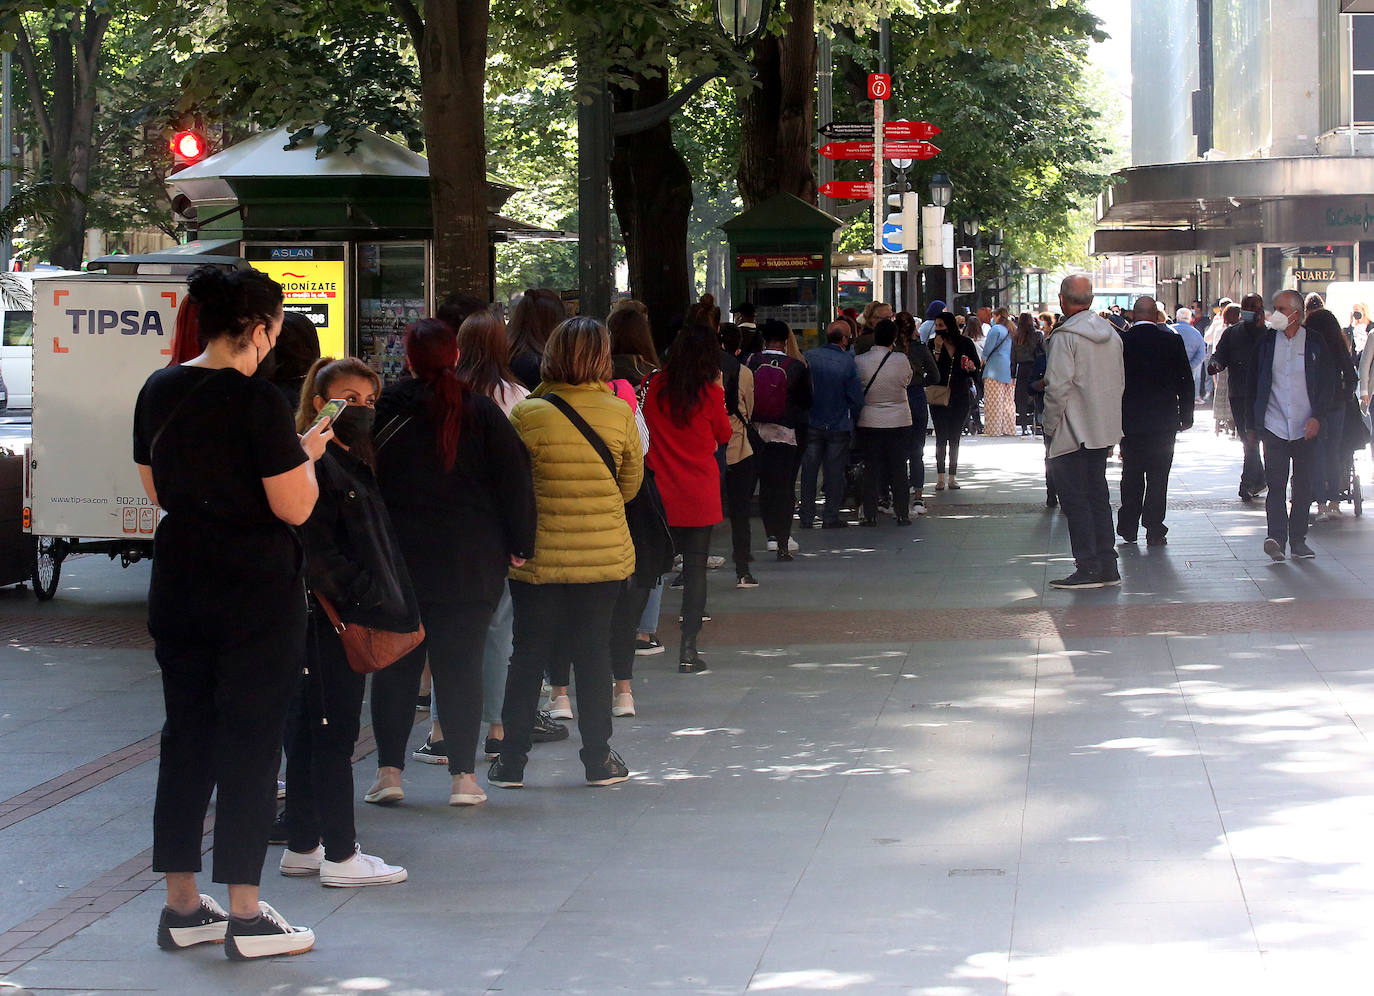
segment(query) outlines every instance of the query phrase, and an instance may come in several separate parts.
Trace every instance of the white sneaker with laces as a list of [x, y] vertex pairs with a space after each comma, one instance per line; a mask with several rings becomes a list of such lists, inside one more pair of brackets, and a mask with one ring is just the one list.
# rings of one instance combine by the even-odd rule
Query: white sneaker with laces
[[636, 717], [635, 705], [633, 694], [629, 692], [616, 693], [613, 698], [612, 713], [613, 717]]
[[789, 536], [788, 541], [788, 551], [792, 553], [798, 552], [800, 548], [799, 544], [795, 538]]
[[290, 877], [305, 877], [319, 874], [324, 860], [325, 851], [323, 845], [318, 845], [315, 849], [309, 852], [299, 852], [293, 851], [288, 848], [284, 850], [279, 863], [279, 870], [282, 875]]
[[400, 883], [406, 880], [408, 871], [403, 867], [389, 865], [378, 857], [362, 853], [359, 845], [355, 844], [354, 854], [342, 862], [323, 861], [320, 870], [321, 885], [332, 887], [357, 887]]
[[707, 557], [707, 569], [717, 569], [723, 566], [726, 561], [726, 557], [713, 555]]
[[770, 538], [767, 540], [766, 549], [770, 552], [776, 552], [778, 547], [777, 539]]
[[559, 720], [570, 720], [574, 718], [571, 706], [570, 697], [566, 695], [550, 696], [546, 710], [552, 719]]

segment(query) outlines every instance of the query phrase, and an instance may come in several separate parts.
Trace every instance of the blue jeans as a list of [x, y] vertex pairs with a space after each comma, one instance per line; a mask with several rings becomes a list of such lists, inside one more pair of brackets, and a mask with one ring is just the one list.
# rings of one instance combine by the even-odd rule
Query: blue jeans
[[664, 589], [663, 579], [659, 578], [657, 584], [650, 590], [646, 604], [637, 628], [638, 632], [653, 634], [657, 632]]
[[483, 659], [483, 691], [482, 720], [488, 724], [501, 722], [506, 676], [513, 647], [513, 606], [508, 582], [504, 585], [501, 597], [486, 634]]
[[825, 499], [822, 518], [825, 523], [838, 522], [841, 504], [846, 490], [846, 465], [851, 443], [852, 434], [850, 430], [830, 430], [811, 426], [801, 465], [801, 497], [800, 520], [804, 526], [810, 526], [815, 518], [818, 477], [824, 466], [824, 491]]

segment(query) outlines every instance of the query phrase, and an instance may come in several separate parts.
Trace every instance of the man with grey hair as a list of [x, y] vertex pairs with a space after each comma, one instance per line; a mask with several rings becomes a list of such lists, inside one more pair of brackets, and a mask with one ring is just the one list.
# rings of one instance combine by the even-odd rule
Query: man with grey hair
[[1124, 375], [1122, 344], [1114, 327], [1090, 309], [1094, 298], [1091, 282], [1084, 274], [1065, 277], [1059, 295], [1061, 311], [1066, 317], [1055, 332], [1047, 363], [1043, 424], [1049, 442], [1050, 472], [1067, 522], [1076, 569], [1069, 576], [1050, 582], [1057, 589], [1088, 589], [1120, 584], [1106, 469], [1108, 451], [1121, 440]]
[[1192, 323], [1195, 316], [1191, 308], [1181, 307], [1176, 310], [1175, 322], [1171, 327], [1183, 340], [1192, 372], [1195, 393], [1200, 392], [1202, 368], [1207, 356], [1207, 348], [1204, 336]]
[[[1273, 311], [1255, 348], [1253, 367], [1255, 382], [1253, 435], [1258, 435], [1263, 445], [1264, 470], [1268, 493], [1266, 500], [1267, 536], [1262, 549], [1275, 561], [1284, 561], [1286, 544], [1295, 558], [1311, 558], [1315, 555], [1306, 542], [1313, 488], [1313, 466], [1318, 436], [1341, 403], [1338, 370], [1320, 334], [1308, 334], [1303, 296], [1294, 290], [1282, 290], [1273, 297]], [[1285, 510], [1290, 473], [1292, 480], [1292, 504]]]

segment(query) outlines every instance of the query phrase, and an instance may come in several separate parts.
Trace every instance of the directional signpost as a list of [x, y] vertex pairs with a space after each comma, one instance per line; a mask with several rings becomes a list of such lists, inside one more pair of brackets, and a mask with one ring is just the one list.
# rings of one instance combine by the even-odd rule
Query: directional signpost
[[[820, 155], [833, 160], [873, 160], [875, 153], [875, 143], [871, 141], [836, 141], [823, 144], [819, 149]], [[929, 159], [939, 154], [941, 149], [926, 141], [884, 141], [883, 146], [883, 155], [885, 159]]]
[[[928, 140], [941, 133], [941, 129], [928, 122], [893, 121], [884, 123], [884, 140]], [[835, 140], [871, 140], [874, 133], [873, 126], [866, 122], [831, 122], [822, 126], [819, 130], [824, 137]]]
[[833, 199], [871, 199], [874, 195], [874, 184], [870, 181], [829, 181], [820, 187], [820, 193]]

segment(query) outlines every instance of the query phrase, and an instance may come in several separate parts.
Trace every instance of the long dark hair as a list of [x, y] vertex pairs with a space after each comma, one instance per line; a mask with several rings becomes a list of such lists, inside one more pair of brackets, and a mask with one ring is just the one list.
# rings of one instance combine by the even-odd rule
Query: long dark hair
[[1016, 328], [1012, 336], [1014, 344], [1019, 347], [1027, 345], [1033, 340], [1036, 330], [1036, 323], [1029, 312], [1023, 312], [1018, 315]]
[[432, 392], [430, 401], [431, 413], [438, 427], [436, 443], [441, 467], [446, 472], [451, 471], [455, 463], [466, 390], [455, 369], [458, 353], [456, 332], [446, 322], [428, 317], [408, 326], [403, 337], [407, 362], [416, 380], [429, 386]]
[[504, 321], [493, 312], [485, 309], [473, 313], [463, 320], [457, 334], [458, 359], [456, 368], [458, 376], [474, 391], [493, 398], [501, 391], [503, 382], [511, 383], [516, 379], [509, 367], [509, 349]]
[[654, 345], [649, 322], [644, 314], [629, 306], [613, 310], [606, 323], [610, 333], [612, 355], [635, 355], [656, 369], [661, 364]]
[[682, 329], [675, 342], [661, 374], [663, 381], [658, 398], [659, 410], [665, 410], [677, 426], [685, 426], [701, 405], [708, 385], [712, 383], [720, 373], [720, 349], [714, 328], [703, 325], [695, 325]]
[[541, 357], [552, 330], [566, 317], [562, 303], [555, 292], [547, 289], [528, 289], [514, 306], [507, 327], [510, 344], [510, 355], [514, 357], [528, 352]]

